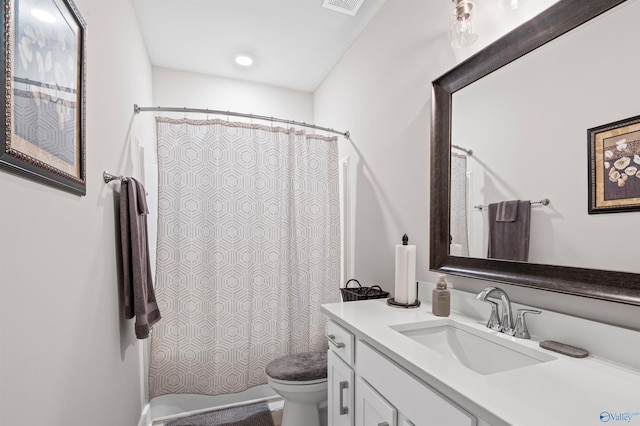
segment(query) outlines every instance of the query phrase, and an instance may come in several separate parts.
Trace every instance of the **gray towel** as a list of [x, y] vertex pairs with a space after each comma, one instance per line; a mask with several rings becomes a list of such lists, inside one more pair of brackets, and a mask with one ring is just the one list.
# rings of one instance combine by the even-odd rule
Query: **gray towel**
[[517, 219], [518, 205], [521, 200], [514, 200], [508, 201], [499, 202], [497, 208], [496, 221], [501, 222], [513, 222]]
[[530, 229], [530, 220], [531, 208], [530, 201], [517, 201], [518, 205], [517, 210], [518, 214], [514, 221], [497, 221], [498, 203], [489, 204], [488, 209], [489, 215], [488, 219], [489, 225], [488, 257], [495, 259], [523, 261], [527, 261], [529, 253]]
[[138, 339], [148, 338], [150, 329], [161, 317], [156, 301], [153, 285], [150, 263], [147, 230], [147, 220], [148, 208], [146, 202], [145, 190], [142, 184], [131, 177], [122, 182], [120, 194], [120, 219], [124, 296], [124, 307], [125, 317], [129, 319], [135, 317], [135, 332]]

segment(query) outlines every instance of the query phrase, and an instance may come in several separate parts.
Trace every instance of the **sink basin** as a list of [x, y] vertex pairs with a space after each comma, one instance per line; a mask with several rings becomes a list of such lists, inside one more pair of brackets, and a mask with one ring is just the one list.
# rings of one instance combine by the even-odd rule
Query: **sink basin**
[[396, 331], [419, 343], [445, 357], [455, 360], [465, 367], [470, 369], [480, 374], [487, 375], [530, 366], [554, 360], [556, 358], [543, 352], [524, 346], [512, 341], [504, 336], [498, 336], [495, 332], [480, 330], [451, 319], [433, 321], [390, 326]]

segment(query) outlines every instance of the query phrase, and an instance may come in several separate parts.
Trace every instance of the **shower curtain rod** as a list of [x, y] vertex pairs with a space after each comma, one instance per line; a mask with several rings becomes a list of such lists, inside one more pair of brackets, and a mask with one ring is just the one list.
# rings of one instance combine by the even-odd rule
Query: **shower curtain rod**
[[140, 107], [136, 104], [134, 104], [134, 114], [137, 114], [141, 112], [173, 112], [196, 113], [213, 114], [247, 118], [288, 124], [290, 125], [301, 126], [324, 131], [344, 136], [346, 139], [350, 139], [350, 131], [343, 132], [328, 128], [302, 122], [258, 115], [237, 112], [216, 110], [194, 108], [164, 107]]

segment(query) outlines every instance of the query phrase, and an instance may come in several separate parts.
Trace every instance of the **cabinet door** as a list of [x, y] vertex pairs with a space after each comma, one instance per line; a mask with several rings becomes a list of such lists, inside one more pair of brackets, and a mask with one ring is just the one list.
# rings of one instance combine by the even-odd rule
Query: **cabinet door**
[[328, 350], [328, 422], [329, 426], [354, 426], [354, 371], [331, 350]]
[[397, 413], [395, 408], [390, 404], [363, 379], [359, 377], [356, 380], [356, 416], [357, 426], [396, 426]]

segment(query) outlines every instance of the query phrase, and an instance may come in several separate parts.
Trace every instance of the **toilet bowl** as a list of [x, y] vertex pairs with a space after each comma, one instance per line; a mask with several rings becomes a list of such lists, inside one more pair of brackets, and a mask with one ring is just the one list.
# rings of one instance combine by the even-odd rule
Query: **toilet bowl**
[[321, 426], [319, 406], [327, 401], [327, 352], [307, 352], [303, 353], [285, 356], [272, 361], [266, 368], [268, 383], [285, 401], [282, 422], [282, 426]]

